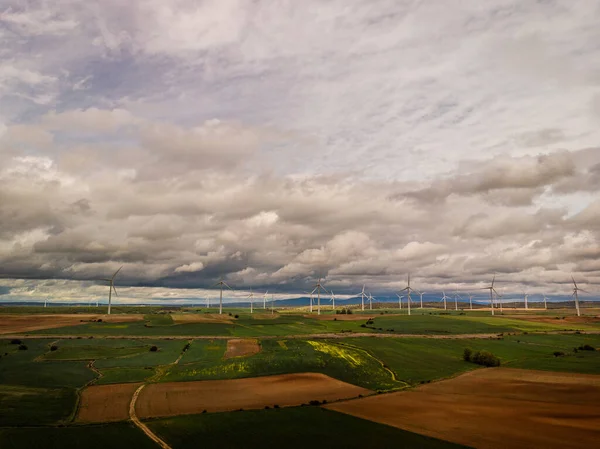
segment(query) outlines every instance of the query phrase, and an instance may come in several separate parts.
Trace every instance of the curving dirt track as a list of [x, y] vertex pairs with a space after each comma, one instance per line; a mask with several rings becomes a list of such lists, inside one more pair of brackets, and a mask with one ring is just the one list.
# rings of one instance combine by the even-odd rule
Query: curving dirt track
[[411, 391], [393, 393], [325, 406], [331, 409], [414, 432], [482, 449], [528, 448], [563, 449], [572, 448], [595, 447], [600, 438], [600, 376], [498, 368], [487, 368], [473, 371], [452, 379], [426, 385]]
[[143, 320], [143, 315], [127, 314], [110, 315], [96, 314], [57, 314], [39, 315], [35, 314], [21, 315], [12, 315], [0, 315], [0, 334], [8, 334], [25, 332], [44, 329], [54, 328], [84, 324], [82, 320], [85, 322], [93, 320], [101, 319], [106, 322], [111, 323], [130, 322]]
[[91, 386], [83, 390], [76, 420], [79, 422], [91, 423], [95, 423], [128, 420], [129, 416], [129, 405], [135, 390], [143, 384], [139, 383], [123, 383], [121, 384]]
[[229, 411], [241, 409], [261, 409], [267, 406], [273, 407], [274, 405], [285, 406], [301, 405], [312, 400], [323, 400], [332, 401], [371, 394], [369, 390], [346, 383], [321, 374], [311, 373], [292, 374], [229, 380], [161, 383], [152, 384], [143, 389], [137, 401], [136, 408], [137, 415], [143, 419], [148, 418], [200, 413], [204, 410], [211, 412]]

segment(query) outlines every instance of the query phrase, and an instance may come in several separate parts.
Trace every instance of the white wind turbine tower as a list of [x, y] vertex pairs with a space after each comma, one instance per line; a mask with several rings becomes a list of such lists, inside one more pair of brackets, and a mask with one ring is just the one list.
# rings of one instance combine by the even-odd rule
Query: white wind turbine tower
[[471, 294], [467, 295], [469, 296], [470, 306], [470, 310], [474, 309], [472, 307], [472, 298], [475, 296]]
[[496, 291], [494, 288], [495, 278], [495, 274], [494, 276], [491, 285], [487, 287], [482, 288], [490, 291], [490, 298], [491, 314], [495, 316], [494, 307], [493, 294], [495, 293], [499, 298], [500, 296]]
[[423, 306], [423, 295], [427, 292], [418, 292], [418, 293], [420, 296], [420, 307], [422, 310]]
[[578, 296], [578, 292], [581, 291], [585, 293], [589, 293], [588, 292], [584, 290], [579, 288], [576, 283], [572, 275], [572, 280], [574, 285], [573, 294], [571, 295], [575, 297], [576, 305], [577, 316], [580, 316], [580, 312]]
[[319, 316], [321, 312], [320, 303], [320, 293], [322, 288], [326, 293], [327, 291], [321, 284], [321, 279], [320, 277], [318, 281], [315, 285], [315, 288], [312, 290], [311, 295], [316, 291], [317, 293], [317, 312]]
[[396, 294], [398, 298], [399, 302], [399, 309], [402, 309], [402, 303], [401, 301], [404, 296], [402, 296], [398, 294]]
[[45, 299], [44, 306], [45, 309], [47, 307], [47, 303], [48, 299]]
[[443, 291], [443, 296], [440, 300], [444, 302], [444, 309], [447, 310], [447, 299], [451, 299], [445, 293], [445, 291]]
[[543, 297], [544, 301], [544, 309], [547, 310], [547, 297], [544, 293]]
[[222, 308], [223, 290], [223, 286], [225, 286], [231, 290], [233, 291], [233, 289], [221, 278], [219, 282], [214, 285], [215, 286], [220, 286], [220, 297], [219, 310], [219, 314], [222, 314]]
[[119, 272], [123, 267], [122, 265], [113, 275], [111, 278], [103, 279], [102, 280], [109, 282], [109, 294], [108, 309], [107, 314], [110, 315], [111, 313], [111, 307], [112, 293], [114, 290], [114, 294], [118, 296], [117, 292], [114, 286], [114, 280], [117, 275]]
[[372, 310], [372, 302], [374, 298], [370, 292], [368, 296], [369, 304], [369, 310]]
[[457, 291], [455, 291], [454, 299], [455, 301], [455, 310], [459, 310], [458, 309], [457, 301], [459, 297], [462, 301], [462, 296], [461, 298]]
[[411, 292], [415, 291], [410, 285], [410, 272], [408, 275], [407, 283], [407, 287], [406, 287], [400, 291], [402, 292], [406, 290], [407, 294], [408, 314], [410, 315], [411, 299]]
[[253, 301], [254, 295], [252, 289], [250, 293], [247, 297], [248, 298], [250, 298], [250, 312], [252, 315], [253, 311]]
[[312, 313], [313, 311], [313, 294], [314, 293], [305, 291], [304, 293], [309, 294], [309, 312]]
[[333, 292], [334, 291], [329, 292], [331, 293], [331, 297], [330, 302], [332, 302], [332, 310], [335, 310], [335, 296]]
[[524, 306], [525, 310], [528, 310], [528, 294], [524, 291], [523, 290], [524, 298]]
[[268, 289], [263, 296], [263, 308], [265, 311], [266, 307], [266, 302], [268, 291]]
[[363, 283], [362, 291], [360, 292], [361, 298], [361, 308], [363, 312], [365, 309], [365, 304], [364, 302], [366, 294], [365, 293], [365, 286]]
[[210, 308], [210, 299], [208, 295], [205, 296], [206, 304], [207, 309]]

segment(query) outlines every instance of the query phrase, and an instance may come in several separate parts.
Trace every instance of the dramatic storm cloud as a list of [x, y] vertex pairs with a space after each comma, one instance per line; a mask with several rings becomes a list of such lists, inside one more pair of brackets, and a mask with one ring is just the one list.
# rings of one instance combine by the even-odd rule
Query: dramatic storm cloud
[[105, 292], [98, 282], [123, 266], [117, 285], [130, 300], [200, 297], [222, 277], [238, 290], [269, 289], [282, 297], [303, 292], [320, 277], [338, 293], [356, 293], [365, 282], [373, 291], [391, 292], [402, 286], [409, 270], [417, 286], [428, 290], [481, 288], [495, 272], [506, 292], [568, 293], [571, 273], [592, 293], [600, 281], [600, 5], [597, 1], [428, 1], [136, 1], [7, 1], [0, 8], [0, 298], [52, 297], [79, 301]]

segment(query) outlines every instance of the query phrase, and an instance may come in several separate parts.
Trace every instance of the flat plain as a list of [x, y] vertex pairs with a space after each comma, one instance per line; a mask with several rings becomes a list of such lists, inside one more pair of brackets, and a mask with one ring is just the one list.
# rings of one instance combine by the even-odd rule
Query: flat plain
[[[106, 441], [105, 435], [123, 434], [123, 444], [156, 445], [140, 429], [130, 424], [130, 401], [139, 387], [144, 385], [134, 404], [138, 416], [172, 448], [194, 447], [191, 435], [202, 439], [204, 447], [222, 447], [223, 432], [233, 423], [247, 433], [225, 438], [229, 447], [262, 447], [272, 439], [252, 429], [267, 428], [275, 435], [284, 434], [282, 429], [326, 442], [331, 447], [387, 447], [403, 442], [408, 447], [491, 447], [500, 440], [505, 448], [548, 444], [540, 435], [552, 435], [553, 441], [564, 441], [563, 447], [577, 447], [577, 439], [566, 442], [567, 428], [588, 441], [598, 418], [586, 401], [597, 398], [600, 363], [600, 320], [596, 312], [577, 318], [571, 310], [508, 310], [493, 317], [483, 311], [442, 311], [438, 309], [414, 309], [411, 317], [389, 308], [344, 315], [333, 314], [330, 310], [320, 316], [300, 310], [279, 310], [274, 313], [251, 313], [240, 308], [220, 315], [213, 310], [148, 308], [120, 307], [117, 315], [94, 314], [87, 308], [70, 308], [66, 314], [49, 307], [27, 315], [0, 307], [0, 329], [11, 330], [0, 339], [0, 438], [3, 447], [31, 447], [32, 440], [64, 435], [64, 447], [79, 447], [86, 430], [90, 436], [105, 430], [97, 441]], [[461, 359], [465, 347], [475, 351], [489, 351], [499, 358], [502, 368], [485, 368]], [[489, 421], [505, 435], [489, 431], [482, 437], [457, 418], [478, 416], [479, 430]], [[395, 401], [413, 395], [411, 417], [396, 414]], [[371, 416], [350, 416], [358, 405], [372, 401]], [[522, 431], [508, 424], [514, 414], [536, 432]], [[357, 434], [356, 429], [378, 433], [367, 440]], [[288, 446], [301, 448], [308, 440], [299, 438]], [[342, 407], [338, 411], [322, 410], [324, 400], [328, 407]], [[396, 428], [398, 419], [413, 426]]]

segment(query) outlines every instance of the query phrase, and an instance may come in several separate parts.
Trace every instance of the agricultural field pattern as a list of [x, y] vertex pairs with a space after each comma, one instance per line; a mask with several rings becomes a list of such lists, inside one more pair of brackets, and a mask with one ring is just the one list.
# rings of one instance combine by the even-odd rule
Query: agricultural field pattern
[[[597, 403], [600, 398], [600, 311], [591, 308], [582, 318], [573, 317], [572, 309], [491, 316], [481, 311], [443, 311], [423, 308], [408, 316], [390, 308], [355, 313], [352, 319], [340, 319], [329, 312], [319, 317], [298, 311], [281, 309], [272, 314], [252, 314], [237, 308], [220, 315], [214, 310], [201, 309], [123, 308], [111, 316], [80, 310], [31, 310], [28, 315], [7, 307], [0, 314], [0, 440], [3, 448], [27, 448], [44, 441], [45, 447], [90, 447], [119, 444], [146, 447], [188, 448], [201, 438], [205, 447], [259, 447], [278, 434], [302, 435], [288, 445], [301, 448], [317, 437], [331, 447], [387, 447], [400, 440], [408, 447], [579, 447], [600, 440]], [[499, 361], [500, 367], [486, 367], [464, 360], [466, 347], [473, 353], [492, 353]], [[479, 433], [489, 415], [496, 423], [493, 433]], [[234, 435], [225, 431], [230, 425], [240, 430]], [[490, 396], [499, 405], [488, 411]], [[524, 431], [520, 423], [525, 423], [536, 432]]]

